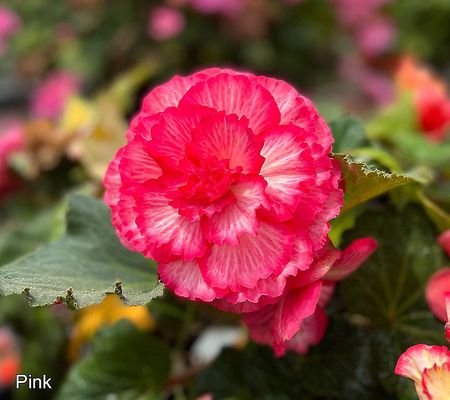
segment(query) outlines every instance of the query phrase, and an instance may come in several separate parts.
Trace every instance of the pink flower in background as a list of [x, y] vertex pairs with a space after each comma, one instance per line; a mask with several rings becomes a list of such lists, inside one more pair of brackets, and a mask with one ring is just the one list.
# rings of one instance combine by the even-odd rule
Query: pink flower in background
[[374, 57], [378, 56], [388, 49], [392, 45], [395, 35], [395, 28], [393, 22], [389, 19], [385, 17], [378, 17], [370, 20], [359, 28], [356, 32], [356, 40], [359, 48], [363, 54], [369, 57]]
[[17, 344], [17, 340], [13, 332], [8, 328], [4, 326], [0, 326], [0, 390], [11, 386], [15, 383], [16, 375], [20, 372], [21, 358]]
[[22, 127], [20, 124], [13, 124], [0, 132], [0, 196], [10, 190], [14, 184], [14, 180], [8, 164], [11, 156], [15, 153], [21, 150], [24, 146], [24, 139]]
[[58, 71], [50, 74], [40, 85], [35, 91], [32, 98], [31, 110], [34, 117], [53, 119], [57, 119], [62, 112], [68, 99], [79, 91], [81, 82], [78, 76], [72, 73], [64, 71]]
[[358, 25], [359, 26], [377, 14], [379, 8], [391, 0], [333, 0], [335, 5], [338, 18], [343, 25], [350, 27]]
[[[446, 299], [447, 294], [450, 295], [450, 267], [448, 268], [442, 268], [432, 275], [427, 284], [425, 293], [427, 302], [434, 315], [443, 322], [448, 321]], [[450, 257], [450, 230], [445, 230], [438, 238], [438, 242]]]
[[[145, 97], [141, 110], [133, 120], [127, 135], [127, 143], [118, 153], [110, 165], [104, 180], [106, 188], [105, 200], [112, 210], [112, 221], [121, 240], [126, 246], [158, 261], [160, 276], [165, 285], [181, 297], [209, 302], [217, 299], [234, 306], [253, 304], [257, 308], [276, 300], [283, 294], [287, 278], [309, 269], [327, 241], [330, 220], [338, 214], [343, 202], [343, 192], [338, 186], [341, 176], [338, 164], [329, 157], [332, 139], [331, 132], [310, 101], [285, 82], [274, 79], [226, 69], [213, 68], [204, 70], [187, 77], [176, 76], [166, 83], [155, 88]], [[264, 302], [257, 304], [263, 296]]]
[[8, 8], [0, 5], [0, 55], [3, 54], [7, 46], [7, 42], [9, 38], [20, 30], [21, 26], [21, 22], [18, 16], [12, 11]]
[[176, 9], [171, 7], [161, 6], [151, 10], [148, 23], [148, 33], [151, 38], [160, 41], [169, 39], [179, 34], [184, 29], [185, 23], [185, 19], [182, 13]]
[[409, 348], [406, 352], [401, 355], [395, 368], [395, 374], [414, 380], [417, 394], [420, 400], [444, 400], [450, 398], [450, 353], [446, 346], [430, 346], [423, 344], [419, 344]]
[[243, 9], [245, 5], [245, 0], [190, 0], [192, 7], [201, 13], [206, 14], [222, 14], [231, 17], [238, 16]]
[[[244, 314], [243, 319], [249, 329], [250, 337], [260, 343], [272, 345], [277, 356], [282, 356], [288, 348], [301, 354], [306, 353], [311, 345], [316, 345], [322, 340], [329, 322], [324, 308], [331, 298], [334, 290], [335, 282], [342, 280], [356, 270], [377, 248], [377, 244], [372, 238], [363, 238], [355, 241], [342, 252], [328, 245], [318, 254], [310, 268], [305, 271], [299, 271], [296, 276], [289, 277], [283, 294], [274, 302], [256, 311]], [[260, 304], [266, 300], [271, 303], [272, 299], [262, 298]]]
[[438, 242], [450, 258], [450, 229], [445, 231], [438, 237]]

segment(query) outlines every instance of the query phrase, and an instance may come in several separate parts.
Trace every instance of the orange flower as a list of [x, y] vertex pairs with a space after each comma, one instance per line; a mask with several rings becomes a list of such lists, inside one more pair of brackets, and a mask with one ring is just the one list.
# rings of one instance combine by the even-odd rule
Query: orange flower
[[396, 80], [399, 90], [403, 92], [411, 92], [413, 97], [414, 105], [417, 111], [418, 120], [418, 124], [420, 128], [427, 136], [431, 140], [437, 142], [444, 140], [450, 128], [450, 101], [446, 89], [446, 85], [427, 68], [418, 64], [412, 57], [406, 56], [401, 61], [396, 73]]

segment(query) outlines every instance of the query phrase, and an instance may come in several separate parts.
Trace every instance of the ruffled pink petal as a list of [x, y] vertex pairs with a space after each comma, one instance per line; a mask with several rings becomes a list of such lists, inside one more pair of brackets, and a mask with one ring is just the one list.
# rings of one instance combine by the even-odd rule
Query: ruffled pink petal
[[162, 170], [150, 154], [147, 149], [148, 142], [138, 135], [134, 140], [130, 141], [123, 149], [119, 164], [119, 171], [121, 176], [121, 180], [124, 185], [137, 184], [143, 183], [152, 179], [156, 179], [162, 174]]
[[210, 218], [204, 221], [204, 230], [207, 240], [219, 245], [225, 244], [238, 245], [239, 243], [238, 238], [244, 234], [256, 235], [259, 226], [259, 222], [256, 217], [256, 209], [266, 202], [265, 193], [266, 182], [262, 178], [254, 177], [236, 184], [232, 186], [231, 190], [236, 201], [225, 207], [221, 212], [215, 214]]
[[326, 248], [326, 249], [320, 257], [318, 257], [310, 267], [310, 268], [304, 271], [300, 271], [295, 277], [291, 278], [289, 283], [291, 287], [295, 287], [297, 288], [306, 286], [312, 283], [322, 279], [329, 271], [332, 267], [335, 262], [339, 259], [340, 255], [340, 251], [330, 246]]
[[125, 148], [121, 148], [118, 152], [110, 164], [105, 175], [104, 180], [105, 191], [104, 200], [111, 209], [111, 213], [112, 223], [115, 228], [121, 243], [126, 247], [135, 251], [142, 251], [146, 248], [145, 241], [140, 232], [135, 222], [137, 214], [134, 210], [135, 203], [133, 197], [124, 192], [122, 188], [122, 182], [119, 171], [119, 167]]
[[206, 159], [211, 157], [215, 157], [219, 160], [229, 160], [229, 168], [234, 169], [241, 166], [243, 174], [258, 174], [265, 159], [260, 154], [261, 148], [261, 144], [256, 141], [252, 132], [248, 127], [248, 120], [245, 118], [238, 119], [237, 115], [226, 115], [222, 112], [213, 114], [201, 121], [197, 129], [194, 130], [192, 136], [193, 141], [190, 145], [190, 153], [192, 153], [200, 159]]
[[278, 302], [253, 313], [244, 314], [243, 319], [246, 324], [249, 328], [249, 332], [252, 339], [261, 343], [271, 343], [277, 356], [283, 355], [287, 349], [287, 344], [301, 328], [302, 321], [313, 314], [315, 310], [320, 296], [321, 282], [317, 282], [302, 288], [288, 291]]
[[299, 330], [292, 339], [287, 342], [287, 349], [295, 351], [296, 353], [303, 354], [307, 353], [310, 347], [320, 343], [325, 335], [328, 324], [328, 318], [324, 310], [318, 306], [312, 315], [304, 319]]
[[438, 271], [432, 275], [427, 284], [425, 294], [427, 302], [431, 310], [435, 316], [443, 322], [447, 321], [447, 317], [445, 299], [446, 293], [450, 293], [450, 268], [443, 268]]
[[148, 145], [149, 151], [156, 160], [164, 159], [169, 165], [177, 166], [181, 160], [185, 159], [186, 155], [185, 152], [186, 144], [192, 140], [192, 131], [200, 122], [200, 120], [209, 114], [211, 111], [203, 107], [194, 106], [188, 109], [182, 107], [178, 108], [170, 107], [160, 114], [160, 121], [152, 127], [151, 133], [152, 139]]
[[268, 196], [273, 203], [273, 209], [281, 217], [285, 216], [290, 218], [298, 204], [301, 191], [299, 184], [312, 178], [315, 174], [315, 164], [313, 160], [308, 147], [303, 141], [305, 134], [303, 130], [293, 125], [277, 127], [269, 132], [264, 136], [264, 144], [260, 154], [266, 159], [261, 169], [261, 174], [269, 184], [266, 190]]
[[373, 252], [377, 249], [378, 245], [376, 241], [372, 238], [363, 238], [355, 240], [347, 248], [343, 250], [338, 260], [333, 265], [329, 272], [325, 275], [325, 279], [333, 281], [341, 281], [352, 273], [362, 265]]
[[242, 286], [249, 288], [255, 287], [260, 279], [264, 279], [274, 273], [279, 274], [290, 258], [294, 239], [293, 234], [286, 226], [267, 223], [261, 223], [256, 237], [246, 234], [239, 238], [239, 245], [212, 245], [211, 253], [200, 261], [200, 268], [206, 282], [211, 286], [223, 289], [227, 288], [233, 291], [238, 291]]
[[167, 82], [156, 87], [147, 94], [143, 100], [142, 107], [143, 112], [150, 115], [162, 112], [169, 107], [177, 107], [181, 99], [190, 88], [196, 84], [220, 73], [222, 71], [218, 68], [212, 68], [203, 70], [186, 77], [176, 75]]
[[218, 293], [206, 284], [200, 272], [198, 264], [195, 260], [189, 261], [178, 260], [164, 264], [160, 264], [158, 268], [159, 274], [162, 281], [167, 287], [174, 291], [175, 294], [181, 297], [188, 298], [194, 301], [199, 300], [209, 302], [218, 297]]
[[143, 237], [145, 237], [149, 246], [157, 247], [169, 244], [171, 254], [178, 255], [184, 260], [187, 261], [204, 255], [208, 247], [202, 233], [200, 222], [196, 221], [192, 222], [178, 214], [177, 210], [169, 205], [170, 200], [165, 197], [164, 193], [155, 183], [144, 185], [135, 195], [136, 199], [136, 208], [137, 216], [136, 223]]
[[213, 108], [218, 111], [224, 111], [228, 114], [235, 114], [240, 117], [244, 116], [249, 119], [249, 126], [252, 130], [254, 134], [259, 134], [272, 127], [277, 126], [280, 120], [280, 114], [274, 99], [268, 91], [244, 75], [221, 74], [197, 84], [187, 92], [180, 102], [180, 104], [188, 105], [197, 104]]
[[147, 141], [151, 139], [151, 128], [161, 120], [160, 113], [156, 114], [148, 115], [144, 113], [140, 112], [133, 117], [130, 123], [130, 126], [126, 134], [127, 143], [128, 142], [132, 141], [136, 135], [141, 137]]
[[447, 254], [450, 256], [450, 230], [445, 230], [438, 238], [438, 242]]
[[431, 368], [434, 365], [441, 366], [442, 364], [450, 362], [450, 351], [444, 346], [430, 346], [422, 344], [418, 344], [411, 347], [405, 352], [402, 354], [397, 362], [395, 369], [395, 374], [408, 378], [419, 384], [421, 383], [422, 375], [425, 369]]
[[441, 365], [442, 366], [435, 365], [432, 367], [425, 370], [423, 374], [422, 383], [422, 388], [425, 395], [427, 395], [429, 400], [444, 400], [450, 398], [450, 362], [448, 362]]

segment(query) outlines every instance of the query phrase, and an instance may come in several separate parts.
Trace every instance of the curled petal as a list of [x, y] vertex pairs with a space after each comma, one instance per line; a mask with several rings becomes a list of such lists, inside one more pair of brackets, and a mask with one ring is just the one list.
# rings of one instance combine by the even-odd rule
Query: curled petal
[[350, 244], [347, 248], [343, 250], [338, 260], [333, 265], [329, 272], [326, 274], [325, 279], [333, 281], [341, 281], [361, 266], [366, 260], [376, 249], [378, 246], [377, 242], [371, 238], [362, 238], [356, 240]]
[[422, 383], [422, 389], [425, 395], [427, 395], [429, 400], [442, 400], [450, 398], [450, 361], [439, 366], [435, 365], [430, 368], [426, 369], [423, 374]]

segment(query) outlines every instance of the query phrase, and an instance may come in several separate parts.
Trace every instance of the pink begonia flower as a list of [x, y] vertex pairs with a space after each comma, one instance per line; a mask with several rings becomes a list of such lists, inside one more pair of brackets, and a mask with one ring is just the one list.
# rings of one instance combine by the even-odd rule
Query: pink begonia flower
[[333, 0], [335, 5], [338, 18], [342, 24], [348, 27], [360, 26], [366, 21], [370, 19], [377, 14], [379, 8], [391, 0]]
[[8, 8], [0, 5], [0, 56], [5, 52], [7, 46], [7, 42], [9, 38], [19, 31], [21, 27], [21, 22], [19, 17], [12, 11]]
[[378, 56], [388, 49], [392, 45], [395, 35], [395, 28], [393, 22], [389, 19], [385, 17], [377, 17], [372, 19], [357, 29], [356, 34], [356, 40], [359, 48], [363, 54], [369, 57], [374, 57]]
[[395, 370], [396, 374], [410, 379], [414, 381], [417, 393], [420, 400], [444, 400], [450, 398], [450, 351], [444, 346], [430, 346], [423, 344], [419, 344], [409, 348], [406, 352], [401, 355], [396, 365]]
[[245, 5], [245, 0], [190, 0], [191, 6], [199, 12], [205, 14], [222, 14], [229, 17], [234, 17], [240, 14], [243, 9]]
[[148, 33], [151, 38], [158, 41], [167, 40], [176, 36], [184, 29], [185, 23], [185, 19], [183, 14], [175, 8], [164, 6], [160, 6], [151, 10], [148, 23]]
[[58, 71], [50, 74], [40, 85], [35, 91], [32, 98], [31, 111], [34, 117], [52, 119], [57, 119], [61, 114], [68, 99], [79, 91], [81, 82], [78, 76], [72, 73], [64, 71]]
[[429, 280], [426, 287], [426, 299], [429, 306], [433, 314], [439, 319], [444, 322], [447, 321], [446, 307], [445, 302], [445, 296], [447, 292], [450, 293], [450, 268], [443, 268], [436, 272], [432, 276]]
[[14, 124], [5, 130], [4, 132], [0, 132], [0, 196], [9, 191], [13, 185], [14, 180], [8, 164], [11, 156], [15, 153], [19, 151], [24, 147], [25, 143], [22, 127], [20, 124]]
[[[105, 176], [105, 200], [112, 210], [112, 222], [123, 244], [157, 261], [161, 280], [180, 297], [210, 302], [218, 299], [233, 306], [252, 304], [257, 308], [267, 304], [267, 298], [274, 301], [283, 294], [287, 278], [309, 269], [328, 241], [329, 221], [338, 215], [343, 202], [343, 191], [338, 187], [341, 176], [339, 164], [329, 157], [332, 140], [331, 132], [310, 101], [285, 82], [271, 78], [225, 69], [211, 68], [186, 77], [177, 76], [152, 90], [144, 99], [141, 110], [134, 118], [127, 134], [127, 144], [121, 148], [111, 163]], [[317, 288], [310, 293], [315, 299], [321, 290]], [[257, 303], [263, 295], [266, 299], [262, 304]]]
[[272, 345], [277, 356], [281, 356], [289, 349], [301, 354], [307, 352], [310, 346], [317, 344], [322, 340], [329, 322], [324, 308], [332, 296], [335, 282], [342, 280], [356, 270], [377, 248], [377, 243], [371, 238], [363, 238], [355, 241], [341, 252], [329, 245], [324, 250], [315, 260], [309, 269], [305, 271], [299, 271], [297, 275], [289, 278], [283, 294], [275, 303], [266, 306], [254, 312], [244, 314], [243, 319], [248, 327], [252, 339], [260, 343]]
[[[448, 321], [446, 306], [446, 295], [450, 293], [450, 267], [448, 268], [442, 268], [432, 275], [426, 286], [425, 297], [430, 308], [434, 315], [443, 322]], [[438, 238], [438, 242], [450, 257], [450, 230], [445, 230]]]

